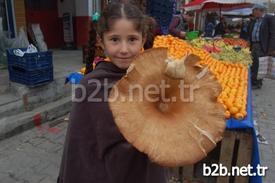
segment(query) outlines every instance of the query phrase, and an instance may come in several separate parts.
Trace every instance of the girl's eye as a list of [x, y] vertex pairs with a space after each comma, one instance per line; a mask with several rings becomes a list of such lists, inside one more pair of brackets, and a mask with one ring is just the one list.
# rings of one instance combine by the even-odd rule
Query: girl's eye
[[138, 39], [134, 37], [128, 39], [130, 40], [128, 41], [133, 42], [138, 40]]
[[117, 38], [111, 38], [110, 40], [113, 42], [118, 42], [120, 40]]

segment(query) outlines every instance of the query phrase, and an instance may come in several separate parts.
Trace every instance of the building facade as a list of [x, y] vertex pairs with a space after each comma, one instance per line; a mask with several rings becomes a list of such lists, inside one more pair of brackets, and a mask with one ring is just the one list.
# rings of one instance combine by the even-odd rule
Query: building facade
[[[10, 37], [15, 37], [17, 34], [20, 27], [26, 27], [32, 24], [39, 24], [44, 36], [44, 40], [49, 48], [62, 48], [67, 40], [71, 40], [74, 45], [79, 48], [87, 44], [88, 42], [88, 34], [90, 26], [91, 16], [96, 12], [101, 13], [104, 8], [111, 0], [0, 0], [0, 28], [8, 33]], [[112, 0], [112, 1], [129, 2], [135, 4], [146, 13], [147, 0]]]
[[0, 31], [6, 32], [9, 37], [12, 38], [16, 37], [19, 29], [22, 27], [26, 28], [29, 24], [39, 24], [44, 36], [44, 39], [47, 44], [49, 48], [60, 48], [64, 46], [64, 34], [66, 30], [64, 26], [64, 15], [69, 15], [71, 18], [69, 23], [72, 27], [70, 34], [74, 44], [78, 47], [82, 47], [83, 45], [87, 44], [88, 40], [88, 34], [91, 17], [93, 13], [98, 12], [100, 13], [104, 7], [108, 2], [107, 0], [0, 0]]

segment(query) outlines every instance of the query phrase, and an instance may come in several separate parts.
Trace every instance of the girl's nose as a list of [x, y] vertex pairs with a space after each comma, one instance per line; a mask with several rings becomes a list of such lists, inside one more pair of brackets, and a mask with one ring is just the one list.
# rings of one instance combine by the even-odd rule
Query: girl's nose
[[127, 42], [122, 42], [120, 52], [126, 54], [124, 53], [128, 53], [128, 46]]

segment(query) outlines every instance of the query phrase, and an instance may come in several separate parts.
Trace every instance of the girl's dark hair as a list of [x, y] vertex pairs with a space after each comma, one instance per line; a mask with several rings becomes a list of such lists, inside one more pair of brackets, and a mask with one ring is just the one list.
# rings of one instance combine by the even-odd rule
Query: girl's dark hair
[[85, 62], [86, 60], [86, 67], [85, 74], [86, 74], [90, 73], [93, 69], [93, 61], [95, 57], [96, 47], [97, 37], [97, 33], [95, 28], [96, 22], [94, 21], [92, 22], [91, 22], [89, 34], [88, 49], [88, 57], [87, 55]]
[[146, 23], [146, 18], [140, 10], [135, 6], [129, 3], [110, 3], [103, 12], [99, 20], [97, 28], [97, 31], [100, 37], [103, 38], [103, 33], [107, 31], [110, 31], [112, 27], [116, 20], [123, 18], [124, 18], [133, 22], [136, 30], [142, 33], [142, 36], [145, 38], [147, 34], [148, 28], [148, 27]]
[[97, 40], [96, 42], [97, 34], [102, 39], [103, 39], [103, 35], [105, 31], [110, 31], [112, 27], [116, 20], [123, 18], [124, 18], [133, 22], [136, 30], [139, 32], [141, 32], [144, 39], [147, 37], [149, 28], [147, 18], [137, 7], [129, 3], [110, 3], [104, 10], [98, 22], [94, 22], [94, 26], [91, 27], [90, 34], [89, 48], [90, 52], [88, 59], [89, 61], [86, 62], [86, 70], [85, 74], [87, 74], [93, 70], [93, 61], [96, 56], [101, 56], [102, 58], [102, 55], [98, 55], [96, 54], [97, 46], [96, 48]]

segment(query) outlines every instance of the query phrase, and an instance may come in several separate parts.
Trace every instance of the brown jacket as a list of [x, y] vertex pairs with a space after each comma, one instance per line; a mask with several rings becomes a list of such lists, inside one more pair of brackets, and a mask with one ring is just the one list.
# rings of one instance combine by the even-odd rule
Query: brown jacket
[[[70, 118], [70, 122], [68, 128], [58, 182], [59, 183], [166, 183], [167, 175], [166, 169], [151, 162], [146, 155], [140, 152], [127, 142], [119, 131], [114, 122], [113, 117], [107, 102], [88, 102], [86, 96], [84, 102], [74, 102]], [[110, 62], [100, 62], [94, 71], [87, 75], [82, 79], [81, 83], [86, 89], [87, 96], [93, 93], [99, 85], [99, 83], [96, 84], [95, 79], [102, 84], [104, 83], [104, 77], [108, 79], [109, 88], [122, 77], [127, 71], [120, 69]], [[95, 92], [94, 98], [104, 99], [104, 88], [100, 87], [99, 92]], [[76, 90], [76, 97], [80, 99], [81, 95], [80, 90]], [[91, 84], [87, 83], [93, 79]]]

